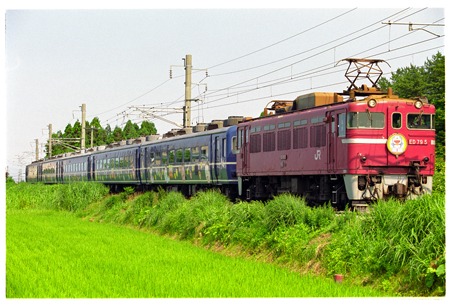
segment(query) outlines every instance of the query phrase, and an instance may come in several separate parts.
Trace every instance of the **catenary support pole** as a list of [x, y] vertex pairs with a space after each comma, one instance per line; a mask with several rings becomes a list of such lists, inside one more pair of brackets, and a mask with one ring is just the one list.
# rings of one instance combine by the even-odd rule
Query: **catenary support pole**
[[50, 158], [52, 155], [52, 124], [49, 124], [49, 146], [48, 157]]
[[84, 150], [85, 148], [85, 128], [86, 110], [86, 104], [82, 104], [82, 118], [81, 135], [81, 150]]
[[185, 109], [183, 121], [183, 126], [184, 128], [192, 126], [191, 125], [191, 86], [192, 64], [192, 55], [187, 54], [189, 55], [186, 55], [185, 66], [186, 73], [185, 76]]

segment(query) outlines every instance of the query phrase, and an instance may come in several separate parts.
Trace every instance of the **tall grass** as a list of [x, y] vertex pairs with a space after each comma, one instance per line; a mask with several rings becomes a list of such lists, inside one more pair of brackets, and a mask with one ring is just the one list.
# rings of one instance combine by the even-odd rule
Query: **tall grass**
[[33, 184], [23, 182], [18, 184], [12, 183], [7, 184], [6, 195], [6, 205], [7, 209], [20, 209], [31, 208], [54, 209], [72, 211], [77, 211], [86, 207], [91, 203], [98, 201], [106, 196], [109, 191], [103, 184], [92, 182], [80, 182], [67, 184], [49, 185], [45, 185], [41, 183]]
[[[426, 280], [428, 269], [433, 266], [438, 267], [436, 263], [441, 257], [445, 257], [445, 196], [441, 194], [425, 195], [418, 199], [407, 201], [403, 203], [393, 199], [375, 204], [371, 213], [365, 214], [346, 224], [345, 228], [334, 236], [334, 241], [327, 249], [328, 253], [326, 260], [330, 273], [337, 272], [355, 272], [380, 275], [386, 278], [395, 274], [404, 274], [407, 282], [412, 285], [420, 285], [422, 289], [444, 287], [444, 280]], [[441, 259], [440, 264], [446, 264]]]

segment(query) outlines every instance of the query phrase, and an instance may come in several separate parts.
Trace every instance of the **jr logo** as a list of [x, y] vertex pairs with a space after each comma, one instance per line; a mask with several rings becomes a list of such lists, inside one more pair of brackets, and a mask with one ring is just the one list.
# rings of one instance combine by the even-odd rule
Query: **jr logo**
[[317, 151], [315, 155], [314, 154], [315, 160], [321, 160], [320, 154], [321, 156], [321, 150], [317, 150]]

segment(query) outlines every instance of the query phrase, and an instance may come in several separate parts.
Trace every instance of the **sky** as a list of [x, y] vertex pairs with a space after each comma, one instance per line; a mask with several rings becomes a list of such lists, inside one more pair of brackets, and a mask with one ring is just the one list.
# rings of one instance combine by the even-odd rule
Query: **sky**
[[[54, 133], [81, 119], [81, 105], [86, 104], [87, 122], [98, 116], [103, 127], [107, 125], [123, 127], [127, 120], [138, 123], [144, 120], [134, 107], [155, 107], [169, 109], [170, 114], [155, 111], [156, 114], [176, 123], [182, 123], [182, 114], [171, 112], [184, 105], [185, 92], [183, 58], [192, 54], [193, 68], [192, 83], [192, 95], [198, 102], [192, 103], [193, 124], [234, 116], [257, 117], [270, 100], [292, 100], [301, 95], [313, 92], [342, 92], [349, 84], [344, 75], [348, 63], [339, 61], [346, 58], [367, 58], [382, 59], [388, 62], [379, 64], [388, 79], [389, 73], [411, 64], [420, 66], [438, 52], [444, 53], [444, 26], [433, 26], [413, 25], [413, 31], [409, 31], [407, 25], [388, 25], [381, 22], [428, 23], [445, 24], [445, 11], [442, 5], [408, 8], [405, 3], [404, 7], [388, 8], [278, 8], [192, 9], [182, 8], [124, 9], [43, 9], [22, 7], [5, 9], [5, 140], [5, 163], [14, 179], [18, 180], [19, 168], [24, 175], [25, 165], [35, 160], [35, 139], [39, 140], [39, 159], [44, 157], [44, 146], [48, 138], [48, 125], [52, 124]], [[160, 135], [175, 128], [175, 124], [152, 118]], [[168, 77], [172, 68], [173, 79]]]

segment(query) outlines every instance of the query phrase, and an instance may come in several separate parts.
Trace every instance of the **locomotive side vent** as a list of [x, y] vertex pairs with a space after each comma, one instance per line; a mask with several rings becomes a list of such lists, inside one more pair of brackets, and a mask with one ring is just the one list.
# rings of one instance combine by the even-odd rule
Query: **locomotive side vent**
[[315, 125], [317, 126], [312, 126], [310, 130], [310, 147], [324, 147], [326, 144], [326, 125]]
[[263, 152], [268, 152], [275, 151], [275, 132], [267, 132], [263, 133]]
[[301, 128], [295, 128], [293, 131], [293, 137], [294, 135], [293, 142], [293, 149], [301, 149], [306, 148], [308, 147], [308, 143], [307, 128], [305, 127]]

